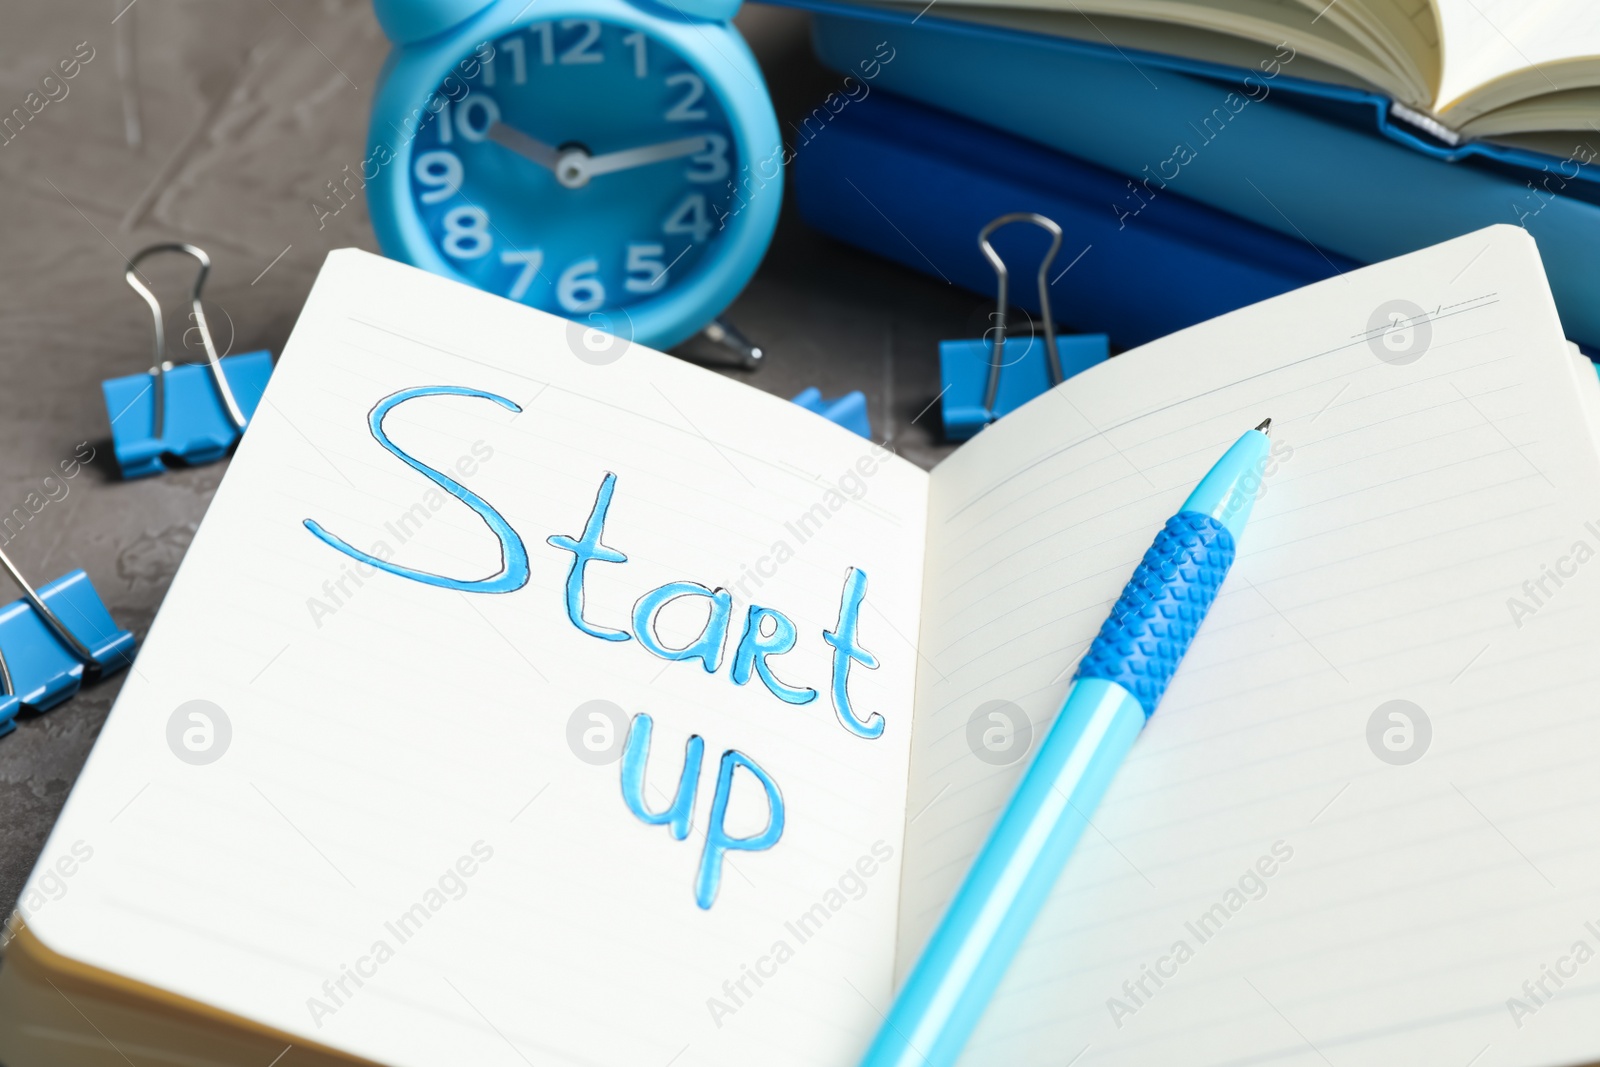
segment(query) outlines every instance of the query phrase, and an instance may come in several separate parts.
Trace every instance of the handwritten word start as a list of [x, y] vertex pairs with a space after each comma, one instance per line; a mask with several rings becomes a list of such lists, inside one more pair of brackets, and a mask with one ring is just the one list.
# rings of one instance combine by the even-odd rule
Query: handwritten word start
[[[570, 622], [584, 634], [609, 642], [635, 641], [654, 656], [671, 661], [700, 660], [708, 673], [719, 671], [732, 629], [732, 595], [725, 589], [686, 580], [669, 582], [643, 594], [633, 608], [630, 632], [585, 618], [585, 577], [590, 562], [625, 563], [628, 555], [603, 543], [604, 526], [617, 484], [615, 473], [605, 473], [585, 527], [578, 537], [559, 534], [546, 538], [549, 545], [573, 556], [565, 584], [565, 609]], [[402, 390], [380, 401], [369, 415], [369, 429], [382, 447], [475, 511], [500, 541], [502, 564], [500, 572], [485, 579], [460, 579], [402, 566], [355, 547], [309, 518], [303, 524], [322, 541], [369, 567], [427, 585], [470, 593], [501, 594], [519, 591], [530, 579], [529, 555], [522, 537], [491, 504], [447, 475], [410, 456], [391, 441], [382, 423], [392, 410], [406, 401], [429, 396], [458, 396], [485, 399], [520, 414], [520, 406], [499, 395], [462, 387], [432, 386]], [[747, 685], [753, 676], [784, 703], [805, 706], [818, 698], [816, 688], [791, 686], [780, 679], [769, 661], [795, 648], [799, 630], [786, 613], [753, 603], [747, 609], [730, 661], [729, 676], [734, 685]], [[858, 642], [859, 615], [868, 588], [866, 572], [851, 567], [846, 574], [836, 626], [821, 635], [833, 650], [830, 695], [839, 722], [853, 735], [872, 740], [882, 735], [884, 718], [875, 712], [862, 716], [853, 707], [848, 685], [853, 664], [876, 670], [879, 660]], [[668, 605], [684, 597], [702, 598], [710, 607], [700, 635], [682, 647], [668, 646], [657, 631], [657, 618]]]

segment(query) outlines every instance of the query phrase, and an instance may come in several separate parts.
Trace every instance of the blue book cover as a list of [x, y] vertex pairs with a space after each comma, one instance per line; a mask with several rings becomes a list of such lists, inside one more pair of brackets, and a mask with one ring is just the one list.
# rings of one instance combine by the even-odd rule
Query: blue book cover
[[[1120, 217], [1108, 207], [1133, 195], [1131, 181], [1108, 170], [876, 89], [832, 115], [825, 126], [809, 124], [794, 130], [794, 189], [802, 216], [813, 226], [840, 240], [977, 292], [995, 295], [996, 273], [978, 249], [977, 234], [991, 220], [1008, 212], [1033, 211], [1055, 220], [1064, 230], [1062, 248], [1048, 274], [1053, 308], [1060, 322], [1081, 332], [1106, 333], [1117, 348], [1133, 347], [1217, 315], [1334, 275], [1355, 265], [1349, 260], [1171, 193], [1161, 212], [1143, 220]], [[1049, 237], [1036, 227], [1012, 226], [997, 231], [992, 242], [1012, 273], [1012, 301], [1034, 315], [1040, 311], [1034, 280]]]

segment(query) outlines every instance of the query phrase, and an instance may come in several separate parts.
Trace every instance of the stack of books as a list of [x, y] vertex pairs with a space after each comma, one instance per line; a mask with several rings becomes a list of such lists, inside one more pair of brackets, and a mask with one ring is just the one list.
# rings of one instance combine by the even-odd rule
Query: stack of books
[[[1487, 7], [1448, 1], [1241, 4], [1202, 0], [1155, 4], [1138, 0], [791, 1], [815, 12], [815, 46], [820, 59], [843, 75], [839, 89], [789, 130], [800, 206], [810, 223], [843, 240], [979, 291], [993, 292], [993, 273], [976, 248], [976, 230], [1002, 212], [1036, 210], [1057, 219], [1068, 232], [1060, 268], [1083, 256], [1052, 288], [1062, 319], [1127, 347], [1303, 284], [1497, 223], [1520, 225], [1536, 238], [1568, 335], [1593, 353], [1600, 339], [1600, 7], [1559, 0]], [[1038, 253], [1017, 245], [1013, 270], [1028, 273]]]

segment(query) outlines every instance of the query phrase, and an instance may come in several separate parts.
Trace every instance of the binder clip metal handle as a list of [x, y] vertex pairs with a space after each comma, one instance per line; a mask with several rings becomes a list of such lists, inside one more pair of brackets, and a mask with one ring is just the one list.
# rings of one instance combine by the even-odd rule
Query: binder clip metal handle
[[[1105, 334], [1070, 335], [1058, 338], [1050, 298], [1048, 272], [1064, 240], [1061, 227], [1052, 219], [1034, 212], [1017, 212], [996, 217], [979, 231], [977, 245], [997, 275], [997, 310], [992, 314], [993, 324], [980, 338], [939, 342], [942, 418], [945, 439], [962, 441], [1076, 374], [1108, 358], [1110, 344]], [[1037, 271], [1038, 299], [1043, 321], [1043, 335], [1014, 340], [1007, 352], [1011, 288], [1008, 268], [989, 240], [998, 229], [1016, 222], [1032, 223], [1051, 235], [1051, 243]]]
[[172, 242], [152, 245], [136, 253], [126, 266], [125, 280], [146, 302], [152, 311], [154, 326], [153, 366], [151, 372], [154, 377], [154, 437], [161, 438], [165, 431], [165, 375], [173, 366], [166, 356], [163, 315], [158, 299], [139, 276], [138, 265], [149, 257], [164, 253], [185, 253], [199, 262], [199, 269], [191, 290], [192, 313], [203, 344], [214, 384], [227, 416], [240, 432], [246, 427], [247, 419], [235, 397], [222, 367], [202, 305], [202, 291], [210, 269], [210, 258], [202, 249], [189, 243]]
[[1048, 368], [1052, 387], [1064, 381], [1057, 343], [1049, 295], [1048, 270], [1059, 250], [1063, 239], [1061, 227], [1050, 218], [1034, 212], [1018, 212], [1003, 215], [989, 222], [978, 234], [979, 247], [996, 272], [998, 281], [997, 309], [994, 314], [995, 324], [991, 329], [991, 357], [984, 397], [984, 407], [991, 410], [995, 407], [1003, 364], [1009, 309], [1009, 270], [988, 239], [999, 228], [1016, 222], [1030, 222], [1051, 234], [1051, 243], [1039, 267], [1037, 276], [1038, 296], [1042, 314]]

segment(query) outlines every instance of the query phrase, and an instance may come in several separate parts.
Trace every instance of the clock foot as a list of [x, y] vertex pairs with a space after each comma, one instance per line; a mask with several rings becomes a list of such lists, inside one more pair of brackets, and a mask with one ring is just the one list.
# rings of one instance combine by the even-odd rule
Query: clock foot
[[701, 336], [718, 348], [737, 357], [748, 368], [753, 369], [761, 364], [764, 357], [763, 349], [748, 340], [730, 321], [719, 318], [714, 320], [702, 331]]

